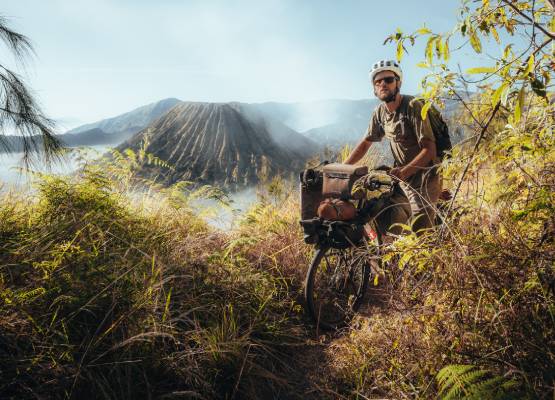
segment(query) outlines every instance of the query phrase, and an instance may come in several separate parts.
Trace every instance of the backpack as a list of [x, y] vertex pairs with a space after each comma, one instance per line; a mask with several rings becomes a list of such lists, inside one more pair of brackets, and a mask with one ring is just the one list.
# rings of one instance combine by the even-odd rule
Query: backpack
[[[446, 158], [450, 157], [450, 152], [452, 148], [452, 145], [449, 134], [449, 129], [440, 112], [433, 104], [428, 111], [427, 118], [430, 120], [430, 124], [436, 141], [436, 154], [440, 161]], [[403, 96], [403, 101], [405, 104], [402, 103], [399, 110], [400, 118], [403, 118], [408, 110], [409, 104], [413, 97]], [[410, 122], [410, 117], [406, 119]]]

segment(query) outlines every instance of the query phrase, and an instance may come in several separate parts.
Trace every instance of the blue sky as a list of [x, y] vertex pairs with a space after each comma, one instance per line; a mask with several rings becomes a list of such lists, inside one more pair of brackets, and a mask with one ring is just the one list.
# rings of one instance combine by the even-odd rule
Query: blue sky
[[[169, 97], [195, 101], [237, 101], [252, 102], [275, 101], [302, 101], [336, 98], [358, 99], [373, 97], [368, 80], [368, 68], [375, 60], [394, 57], [395, 47], [382, 45], [384, 39], [398, 27], [409, 32], [425, 24], [434, 31], [445, 32], [456, 24], [459, 2], [453, 0], [396, 1], [385, 2], [354, 0], [339, 1], [325, 0], [239, 0], [165, 1], [97, 0], [20, 0], [2, 4], [0, 13], [10, 19], [10, 26], [32, 39], [37, 57], [27, 66], [24, 76], [33, 88], [47, 114], [59, 121], [61, 130], [119, 114], [145, 104]], [[423, 59], [422, 47], [417, 47], [402, 62], [405, 72], [402, 92], [415, 93], [424, 71], [414, 66]], [[13, 66], [6, 50], [2, 47], [0, 54], [2, 62]], [[464, 60], [471, 50], [454, 54], [453, 62]]]

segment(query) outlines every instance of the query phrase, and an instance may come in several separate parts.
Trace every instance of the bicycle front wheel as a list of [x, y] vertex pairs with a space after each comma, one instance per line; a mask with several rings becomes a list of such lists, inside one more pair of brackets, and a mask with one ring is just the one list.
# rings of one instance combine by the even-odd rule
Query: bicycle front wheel
[[345, 249], [338, 249], [326, 247], [317, 250], [308, 271], [305, 283], [305, 299], [308, 311], [315, 322], [321, 329], [333, 330], [344, 326], [352, 317], [362, 303], [368, 284], [370, 269], [367, 252], [362, 248], [353, 247]]

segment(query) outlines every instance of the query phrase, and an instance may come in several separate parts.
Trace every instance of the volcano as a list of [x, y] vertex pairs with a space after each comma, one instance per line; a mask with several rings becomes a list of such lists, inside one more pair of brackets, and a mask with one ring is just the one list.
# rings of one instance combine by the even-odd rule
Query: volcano
[[210, 184], [236, 189], [257, 183], [261, 178], [296, 173], [302, 169], [306, 160], [320, 149], [317, 144], [279, 122], [260, 113], [247, 104], [237, 103], [215, 103], [185, 102], [175, 106], [166, 114], [119, 146], [119, 150], [130, 148], [136, 151], [146, 143], [145, 151], [165, 161], [171, 166], [170, 170], [163, 171], [158, 167], [146, 166], [139, 172], [149, 177], [160, 176], [165, 184], [170, 184], [183, 180], [203, 184]]

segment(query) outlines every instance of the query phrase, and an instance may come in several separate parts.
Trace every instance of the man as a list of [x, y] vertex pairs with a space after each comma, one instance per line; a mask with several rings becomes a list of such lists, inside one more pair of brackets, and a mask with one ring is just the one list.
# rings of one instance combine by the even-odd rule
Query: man
[[[403, 75], [398, 62], [383, 60], [374, 64], [370, 72], [370, 80], [374, 89], [374, 93], [382, 102], [374, 111], [365, 137], [356, 146], [345, 162], [347, 164], [355, 164], [365, 155], [373, 142], [381, 141], [384, 136], [389, 139], [395, 163], [389, 174], [399, 180], [401, 190], [397, 190], [392, 199], [393, 205], [378, 220], [382, 232], [394, 223], [406, 223], [412, 214], [413, 229], [417, 232], [433, 226], [435, 215], [435, 208], [441, 189], [440, 179], [434, 166], [436, 159], [436, 151], [435, 138], [428, 118], [424, 121], [421, 116], [422, 103], [413, 97], [400, 94]], [[399, 233], [398, 229], [390, 229], [390, 232]]]

